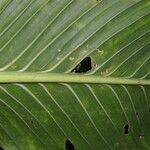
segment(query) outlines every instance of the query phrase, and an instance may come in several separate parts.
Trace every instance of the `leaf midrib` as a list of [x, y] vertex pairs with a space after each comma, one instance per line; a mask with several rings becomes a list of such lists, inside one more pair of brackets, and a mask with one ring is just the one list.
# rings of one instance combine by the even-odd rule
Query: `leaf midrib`
[[131, 79], [119, 77], [106, 77], [95, 75], [76, 74], [56, 73], [41, 73], [19, 72], [1, 72], [0, 75], [0, 83], [49, 83], [53, 82], [58, 83], [88, 83], [92, 84], [92, 83], [111, 84], [116, 84], [135, 85], [150, 85], [150, 80], [144, 79], [134, 79], [136, 78]]

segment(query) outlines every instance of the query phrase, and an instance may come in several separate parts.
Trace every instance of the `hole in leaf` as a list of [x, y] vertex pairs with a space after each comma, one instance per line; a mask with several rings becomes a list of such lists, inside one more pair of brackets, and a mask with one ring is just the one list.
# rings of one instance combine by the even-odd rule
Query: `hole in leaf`
[[97, 64], [92, 65], [95, 67], [97, 67]]
[[4, 150], [5, 149], [0, 146], [0, 150]]
[[80, 73], [85, 73], [91, 70], [92, 68], [91, 58], [89, 57], [87, 57], [81, 61], [71, 72]]
[[128, 134], [129, 130], [128, 132], [129, 129], [129, 125], [128, 124], [124, 126], [124, 134]]
[[75, 150], [74, 146], [70, 140], [66, 140], [65, 145], [65, 149], [68, 150]]

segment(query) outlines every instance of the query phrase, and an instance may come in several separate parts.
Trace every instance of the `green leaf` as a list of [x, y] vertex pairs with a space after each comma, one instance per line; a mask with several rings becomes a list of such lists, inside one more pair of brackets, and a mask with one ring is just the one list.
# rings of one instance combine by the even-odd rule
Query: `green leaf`
[[75, 150], [124, 149], [129, 149], [142, 150], [150, 148], [150, 61], [150, 52], [149, 47], [150, 31], [150, 2], [147, 0], [47, 0], [1, 0], [0, 3], [0, 149], [11, 150], [58, 150], [60, 149]]

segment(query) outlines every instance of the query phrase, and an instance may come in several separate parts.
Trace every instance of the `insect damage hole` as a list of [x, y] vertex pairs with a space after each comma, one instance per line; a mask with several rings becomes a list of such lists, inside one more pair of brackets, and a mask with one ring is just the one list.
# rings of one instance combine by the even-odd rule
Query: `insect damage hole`
[[128, 134], [129, 130], [129, 125], [127, 123], [124, 127], [124, 134]]
[[0, 146], [0, 150], [4, 150], [5, 149]]
[[137, 111], [136, 113], [137, 117], [139, 113]]
[[74, 146], [71, 141], [67, 139], [65, 142], [65, 149], [68, 150], [75, 150]]
[[71, 72], [80, 73], [85, 73], [91, 70], [92, 68], [91, 58], [89, 57], [87, 57], [81, 61]]

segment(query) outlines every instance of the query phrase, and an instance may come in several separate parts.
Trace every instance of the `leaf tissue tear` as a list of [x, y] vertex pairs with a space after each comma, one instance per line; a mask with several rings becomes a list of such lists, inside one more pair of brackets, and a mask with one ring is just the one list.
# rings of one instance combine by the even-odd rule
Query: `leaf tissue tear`
[[92, 68], [91, 58], [89, 57], [87, 57], [81, 61], [71, 72], [80, 73], [85, 73], [91, 70]]
[[129, 130], [128, 132], [129, 129], [129, 125], [128, 124], [124, 126], [124, 134], [128, 134]]
[[65, 143], [65, 149], [68, 150], [75, 150], [74, 146], [71, 141], [67, 139]]

